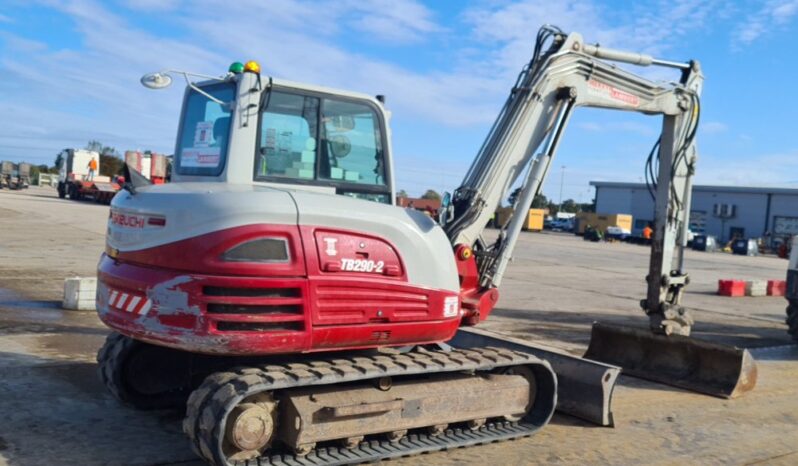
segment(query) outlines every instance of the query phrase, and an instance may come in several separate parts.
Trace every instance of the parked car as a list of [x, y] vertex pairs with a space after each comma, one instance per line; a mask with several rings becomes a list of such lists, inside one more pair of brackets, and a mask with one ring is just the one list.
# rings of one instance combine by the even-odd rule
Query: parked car
[[563, 231], [572, 232], [574, 229], [574, 223], [572, 219], [553, 219], [551, 222], [551, 227], [550, 227], [552, 231]]
[[618, 226], [610, 226], [606, 228], [605, 239], [610, 240], [615, 240], [624, 241], [631, 236], [631, 232], [628, 230]]

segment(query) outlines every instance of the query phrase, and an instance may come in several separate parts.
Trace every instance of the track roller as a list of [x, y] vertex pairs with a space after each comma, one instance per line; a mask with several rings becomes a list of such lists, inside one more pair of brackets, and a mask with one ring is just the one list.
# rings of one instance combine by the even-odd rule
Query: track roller
[[355, 448], [362, 443], [365, 437], [363, 436], [353, 436], [355, 437], [350, 437], [342, 439], [340, 443], [343, 447], [347, 449], [351, 449]]
[[386, 434], [386, 438], [391, 442], [394, 443], [398, 442], [407, 435], [408, 431], [409, 430], [403, 429], [405, 430], [399, 430], [390, 432]]
[[477, 419], [469, 420], [467, 423], [468, 428], [472, 430], [478, 430], [486, 424], [487, 420], [486, 418], [481, 418]]

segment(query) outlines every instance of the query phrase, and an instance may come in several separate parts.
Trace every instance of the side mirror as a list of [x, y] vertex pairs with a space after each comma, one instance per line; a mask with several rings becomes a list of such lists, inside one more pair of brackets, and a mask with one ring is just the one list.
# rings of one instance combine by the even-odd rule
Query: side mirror
[[150, 89], [162, 89], [168, 87], [172, 84], [172, 77], [168, 74], [160, 72], [150, 73], [143, 75], [140, 81], [142, 85]]
[[453, 207], [451, 204], [451, 195], [449, 192], [445, 192], [441, 200], [441, 204], [440, 209], [438, 215], [438, 223], [442, 226], [446, 225], [450, 221], [453, 216]]

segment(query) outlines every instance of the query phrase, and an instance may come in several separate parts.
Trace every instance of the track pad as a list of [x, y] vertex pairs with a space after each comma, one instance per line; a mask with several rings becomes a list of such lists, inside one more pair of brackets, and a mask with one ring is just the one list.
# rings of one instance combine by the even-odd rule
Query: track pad
[[701, 393], [724, 398], [735, 398], [753, 389], [757, 379], [757, 369], [755, 361], [748, 350], [677, 335], [668, 336], [653, 334], [650, 330], [594, 323], [589, 348], [583, 357], [622, 367], [625, 374]]

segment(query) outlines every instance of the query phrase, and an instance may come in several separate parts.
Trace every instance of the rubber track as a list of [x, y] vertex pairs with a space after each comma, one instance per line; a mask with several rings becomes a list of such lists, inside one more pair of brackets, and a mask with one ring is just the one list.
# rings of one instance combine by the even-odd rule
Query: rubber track
[[788, 332], [794, 340], [798, 340], [798, 300], [790, 300], [788, 306], [786, 310], [787, 317], [786, 318], [786, 322], [788, 326]]
[[537, 431], [540, 427], [531, 423], [522, 422], [517, 423], [503, 422], [489, 423], [476, 431], [460, 428], [448, 430], [440, 436], [432, 436], [425, 434], [411, 434], [396, 443], [385, 440], [374, 440], [362, 442], [359, 446], [353, 449], [333, 447], [319, 448], [305, 457], [297, 457], [293, 455], [276, 455], [238, 463], [236, 465], [256, 466], [307, 466], [330, 465], [345, 465], [370, 462], [413, 455], [430, 452], [478, 445], [530, 436]]
[[[106, 341], [97, 353], [98, 373], [102, 382], [114, 398], [122, 403], [133, 407], [137, 409], [146, 410], [173, 408], [185, 406], [186, 392], [179, 393], [169, 392], [158, 395], [137, 393], [125, 384], [125, 366], [130, 357], [147, 344], [127, 337], [116, 332], [112, 332], [107, 336]], [[145, 378], [148, 374], [141, 374]]]
[[124, 389], [119, 385], [118, 381], [120, 376], [117, 373], [121, 366], [119, 360], [130, 351], [130, 347], [135, 344], [134, 340], [128, 339], [116, 332], [113, 332], [108, 335], [104, 344], [97, 353], [98, 371], [100, 379], [115, 399], [124, 403], [128, 402]]
[[[232, 408], [245, 398], [257, 393], [316, 385], [328, 385], [376, 378], [465, 371], [487, 371], [498, 368], [520, 365], [541, 365], [550, 369], [547, 363], [532, 355], [499, 348], [481, 348], [477, 349], [454, 349], [448, 352], [423, 350], [394, 355], [384, 354], [343, 359], [322, 359], [310, 362], [242, 368], [209, 376], [190, 396], [182, 429], [187, 434], [196, 453], [211, 464], [220, 465], [227, 464], [215, 444], [224, 428], [223, 420]], [[411, 455], [426, 452], [485, 443], [531, 435], [542, 426], [529, 422], [526, 418], [517, 423], [501, 422], [488, 423], [476, 432], [466, 429], [450, 429], [444, 434], [434, 437], [422, 434], [412, 434], [397, 442], [385, 440], [370, 440], [353, 449], [322, 447], [303, 457], [287, 454], [273, 454], [235, 464], [240, 465], [294, 465], [350, 464]]]

